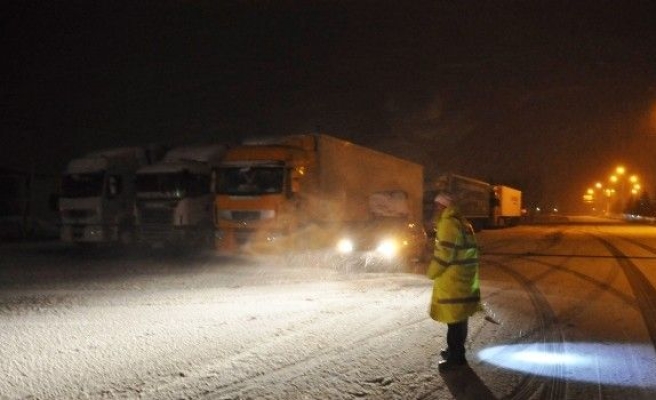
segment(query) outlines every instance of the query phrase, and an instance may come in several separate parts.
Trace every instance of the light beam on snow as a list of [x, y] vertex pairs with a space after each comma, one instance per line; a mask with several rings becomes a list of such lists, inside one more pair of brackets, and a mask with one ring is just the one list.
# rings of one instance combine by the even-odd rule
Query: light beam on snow
[[545, 351], [544, 352], [534, 351], [523, 351], [512, 354], [511, 358], [516, 362], [521, 362], [548, 365], [556, 365], [560, 364], [567, 365], [580, 365], [588, 363], [592, 360], [577, 355], [567, 354], [562, 354]]
[[479, 351], [478, 358], [482, 361], [507, 369], [535, 375], [572, 381], [607, 384], [613, 385], [646, 388], [656, 388], [656, 382], [653, 377], [656, 376], [656, 354], [653, 347], [645, 344], [613, 343], [539, 343], [537, 344], [526, 344], [504, 345], [487, 348]]

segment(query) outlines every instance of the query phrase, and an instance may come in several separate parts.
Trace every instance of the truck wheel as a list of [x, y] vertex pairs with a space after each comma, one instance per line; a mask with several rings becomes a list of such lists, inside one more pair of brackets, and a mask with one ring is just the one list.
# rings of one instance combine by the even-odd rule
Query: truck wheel
[[120, 229], [119, 234], [119, 243], [124, 246], [126, 246], [134, 244], [136, 235], [133, 229], [126, 227], [124, 227]]
[[205, 234], [202, 239], [201, 242], [201, 246], [202, 250], [209, 250], [213, 248], [214, 246], [214, 237], [213, 232], [208, 232], [210, 233]]
[[200, 234], [197, 238], [195, 245], [198, 250], [211, 250], [214, 246], [214, 228], [215, 227], [211, 226], [200, 229]]

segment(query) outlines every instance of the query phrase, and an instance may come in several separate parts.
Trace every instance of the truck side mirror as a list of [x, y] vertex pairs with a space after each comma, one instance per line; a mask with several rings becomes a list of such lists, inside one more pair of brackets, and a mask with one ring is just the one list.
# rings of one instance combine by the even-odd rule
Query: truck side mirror
[[216, 169], [212, 169], [210, 179], [210, 192], [212, 193], [216, 193], [217, 191], [218, 174]]
[[296, 169], [291, 169], [289, 172], [289, 182], [286, 189], [286, 197], [291, 198], [300, 191], [300, 175]]
[[116, 176], [109, 176], [108, 181], [108, 197], [112, 198], [117, 196], [120, 192], [120, 181], [118, 177]]
[[297, 179], [293, 179], [291, 183], [291, 192], [294, 193], [298, 193], [300, 190], [300, 183], [298, 177]]
[[50, 211], [59, 211], [59, 207], [60, 195], [56, 193], [51, 193], [49, 197], [49, 207]]

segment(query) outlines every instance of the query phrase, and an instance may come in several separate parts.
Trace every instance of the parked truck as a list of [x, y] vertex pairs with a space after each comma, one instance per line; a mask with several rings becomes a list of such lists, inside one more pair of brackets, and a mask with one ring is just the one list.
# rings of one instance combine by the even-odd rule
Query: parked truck
[[492, 192], [490, 227], [499, 227], [514, 226], [518, 224], [522, 216], [522, 192], [517, 189], [502, 185], [494, 185], [492, 188]]
[[317, 249], [335, 246], [339, 236], [346, 227], [371, 221], [373, 217], [370, 207], [370, 196], [377, 192], [403, 192], [407, 198], [407, 221], [422, 225], [423, 166], [331, 136], [322, 134], [303, 134], [283, 137], [267, 141], [252, 142], [229, 149], [219, 169], [216, 202], [216, 248], [223, 252], [235, 252], [251, 249], [277, 250], [305, 248]]
[[132, 243], [135, 237], [135, 221], [134, 217], [135, 197], [135, 174], [138, 169], [153, 162], [158, 158], [159, 148], [154, 147], [124, 147], [96, 151], [70, 161], [65, 169], [62, 178], [59, 205], [61, 224], [61, 239], [66, 242], [82, 244], [121, 243]]
[[160, 162], [139, 169], [136, 180], [137, 192], [136, 212], [139, 240], [142, 244], [157, 246], [172, 245], [182, 247], [212, 245], [214, 230], [213, 220], [214, 186], [216, 170], [226, 151], [226, 146], [221, 144], [177, 147], [169, 151]]
[[521, 218], [521, 191], [504, 185], [495, 185], [473, 178], [451, 173], [447, 173], [439, 176], [435, 181], [430, 189], [426, 190], [424, 197], [424, 213], [425, 217], [424, 224], [428, 233], [432, 235], [433, 225], [432, 216], [433, 202], [435, 195], [441, 191], [448, 191], [456, 197], [462, 214], [469, 220], [476, 232], [484, 229], [504, 227], [517, 225]]
[[479, 231], [487, 227], [489, 222], [491, 210], [491, 190], [492, 186], [489, 183], [476, 179], [452, 173], [446, 173], [438, 177], [431, 188], [426, 191], [424, 195], [424, 205], [425, 225], [428, 232], [432, 232], [433, 228], [432, 213], [435, 195], [441, 191], [447, 191], [453, 194], [458, 200], [458, 204], [463, 216], [465, 216], [473, 226], [474, 230]]

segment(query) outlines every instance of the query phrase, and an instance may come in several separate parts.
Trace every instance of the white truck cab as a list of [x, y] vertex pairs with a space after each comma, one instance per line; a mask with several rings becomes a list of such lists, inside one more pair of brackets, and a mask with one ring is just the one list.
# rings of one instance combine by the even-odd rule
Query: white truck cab
[[176, 148], [169, 151], [161, 162], [141, 168], [137, 174], [137, 222], [140, 242], [152, 246], [177, 245], [211, 245], [214, 235], [214, 181], [215, 171], [226, 150], [225, 145], [206, 145], [204, 146], [188, 146]]
[[59, 210], [62, 224], [60, 237], [63, 241], [71, 243], [106, 243], [117, 242], [128, 243], [133, 241], [135, 232], [134, 216], [135, 198], [135, 175], [137, 170], [149, 162], [147, 151], [141, 148], [127, 147], [98, 151], [70, 161], [62, 175], [61, 194], [59, 202]]

